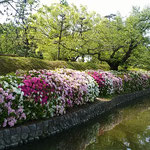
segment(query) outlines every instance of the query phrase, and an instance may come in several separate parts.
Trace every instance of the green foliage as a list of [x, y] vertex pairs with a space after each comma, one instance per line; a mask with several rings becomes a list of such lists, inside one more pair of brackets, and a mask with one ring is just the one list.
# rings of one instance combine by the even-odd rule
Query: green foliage
[[60, 0], [60, 4], [68, 6], [68, 2], [65, 0]]
[[[37, 5], [38, 0], [30, 0], [26, 1], [22, 0], [16, 0], [11, 2], [9, 1], [4, 2], [9, 5], [8, 6], [5, 11], [7, 16], [11, 11], [10, 8], [13, 9], [12, 14], [11, 12], [11, 17], [8, 15], [7, 17], [10, 21], [7, 23], [0, 24], [0, 33], [0, 53], [7, 54], [15, 54], [19, 56], [30, 56], [34, 57], [36, 56], [35, 51], [36, 47], [36, 43], [33, 42], [35, 41], [31, 41], [33, 37], [32, 38], [30, 34], [29, 36], [29, 31], [31, 30], [30, 26], [30, 22], [29, 17], [32, 13], [33, 9], [35, 10], [35, 8]], [[12, 18], [14, 19], [9, 19]]]
[[34, 34], [36, 40], [38, 45], [38, 51], [43, 51], [41, 52], [48, 53], [52, 56], [53, 60], [67, 60], [76, 61], [79, 56], [83, 56], [86, 52], [88, 48], [92, 48], [94, 44], [94, 41], [92, 40], [91, 33], [92, 28], [100, 19], [100, 17], [95, 13], [90, 13], [88, 12], [86, 7], [82, 6], [78, 9], [75, 5], [70, 5], [52, 4], [51, 6], [45, 6], [40, 9], [39, 9], [38, 13], [32, 16], [32, 28], [36, 28], [36, 32], [32, 31], [31, 30], [31, 34]]
[[141, 10], [137, 8], [133, 8], [132, 12], [129, 17], [125, 18], [125, 19], [118, 14], [113, 14], [106, 16], [103, 18], [98, 14], [94, 12], [89, 12], [86, 7], [82, 6], [78, 9], [75, 5], [71, 5], [65, 0], [61, 0], [59, 4], [55, 3], [50, 6], [42, 6], [34, 15], [32, 10], [37, 3], [35, 0], [27, 1], [21, 1], [16, 6], [16, 10], [15, 21], [6, 24], [0, 24], [0, 53], [7, 54], [15, 54], [19, 56], [32, 57], [38, 57], [50, 60], [58, 60], [75, 62], [80, 59], [83, 63], [89, 56], [89, 62], [103, 63], [107, 63], [110, 67], [111, 70], [118, 70], [121, 66], [121, 68], [126, 69], [130, 67], [137, 67], [145, 69], [149, 69], [150, 64], [148, 60], [150, 56], [150, 50], [149, 46], [150, 40], [149, 35], [147, 34], [150, 29], [150, 9], [148, 8]]
[[127, 66], [132, 64], [129, 63], [131, 58], [132, 61], [133, 56], [134, 58], [135, 56], [139, 63], [140, 63], [136, 56], [147, 52], [148, 50], [149, 38], [147, 34], [146, 35], [147, 32], [150, 28], [149, 24], [150, 18], [150, 9], [148, 8], [137, 12], [134, 11], [126, 20], [123, 20], [121, 16], [117, 16], [110, 21], [110, 20], [104, 18], [94, 29], [95, 31], [95, 38], [100, 45], [100, 48], [91, 53], [92, 54], [99, 54], [99, 60], [107, 62], [110, 66], [112, 70], [117, 70], [119, 65], [120, 66], [125, 65]]
[[64, 47], [63, 49], [62, 44], [65, 40], [69, 34], [68, 32], [70, 29], [70, 25], [72, 22], [74, 16], [74, 12], [73, 7], [71, 7], [64, 5], [58, 4], [54, 4], [49, 7], [48, 6], [44, 6], [40, 9], [39, 9], [38, 13], [32, 16], [32, 25], [33, 29], [37, 29], [36, 30], [36, 32], [34, 31], [35, 30], [31, 31], [31, 36], [33, 33], [38, 44], [38, 51], [47, 52], [52, 56], [53, 60], [57, 59], [60, 60], [64, 57], [65, 52], [64, 51]]

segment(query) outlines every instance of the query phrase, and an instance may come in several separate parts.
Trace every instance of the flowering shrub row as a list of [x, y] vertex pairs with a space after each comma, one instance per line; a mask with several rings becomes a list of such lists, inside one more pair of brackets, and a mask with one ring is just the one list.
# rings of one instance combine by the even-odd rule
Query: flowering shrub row
[[110, 72], [106, 72], [99, 70], [101, 71], [96, 71], [98, 72], [94, 71], [88, 72], [88, 74], [92, 76], [98, 84], [99, 85], [100, 95], [111, 95], [115, 93], [119, 93], [118, 94], [122, 92], [123, 91], [123, 87], [122, 80], [121, 78], [114, 75]]
[[18, 122], [22, 120], [26, 119], [26, 114], [24, 113], [23, 104], [23, 92], [18, 87], [18, 83], [21, 83], [21, 78], [14, 76], [6, 76], [4, 77], [0, 77], [0, 126], [5, 127], [8, 125], [11, 126], [13, 126]]
[[47, 118], [66, 113], [66, 109], [75, 105], [80, 105], [84, 104], [88, 102], [93, 102], [95, 98], [99, 95], [99, 90], [98, 85], [93, 78], [84, 72], [75, 71], [68, 69], [60, 69], [53, 71], [47, 70], [35, 71], [37, 70], [30, 71], [26, 73], [19, 73], [18, 71], [16, 76], [6, 76], [0, 78], [0, 115], [2, 116], [0, 119], [0, 127], [10, 126], [14, 126], [15, 124], [25, 120], [31, 120], [43, 118]]
[[92, 76], [98, 84], [99, 85], [100, 95], [106, 96], [107, 95], [111, 95], [115, 94], [124, 93], [132, 92], [142, 90], [147, 88], [150, 87], [150, 73], [148, 72], [143, 73], [141, 72], [131, 72], [133, 71], [127, 72], [123, 72], [111, 71], [111, 72], [99, 70], [100, 71], [89, 71], [88, 74]]
[[13, 75], [1, 76], [0, 79], [0, 127], [13, 126], [18, 123], [29, 120], [33, 120], [52, 117], [55, 116], [65, 114], [67, 109], [76, 105], [80, 105], [84, 104], [88, 102], [93, 102], [97, 96], [107, 95], [118, 94], [125, 92], [131, 92], [144, 89], [150, 87], [150, 73], [130, 72], [106, 72], [101, 70], [97, 71], [92, 71], [84, 72], [76, 71], [69, 69], [58, 69], [56, 70], [42, 70], [38, 71], [34, 70], [28, 72], [18, 71]]
[[124, 92], [130, 92], [137, 91], [148, 88], [149, 86], [150, 88], [150, 75], [149, 73], [133, 72], [129, 72], [122, 74], [124, 88]]

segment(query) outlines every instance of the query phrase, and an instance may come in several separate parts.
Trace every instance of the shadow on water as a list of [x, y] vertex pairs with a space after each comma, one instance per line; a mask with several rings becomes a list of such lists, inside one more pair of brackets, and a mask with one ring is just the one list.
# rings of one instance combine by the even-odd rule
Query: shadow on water
[[115, 109], [110, 112], [105, 113], [101, 116], [94, 119], [85, 124], [78, 126], [51, 137], [30, 143], [26, 145], [19, 146], [19, 147], [12, 150], [150, 150], [150, 97], [144, 97], [133, 103], [129, 105], [124, 105], [124, 107]]

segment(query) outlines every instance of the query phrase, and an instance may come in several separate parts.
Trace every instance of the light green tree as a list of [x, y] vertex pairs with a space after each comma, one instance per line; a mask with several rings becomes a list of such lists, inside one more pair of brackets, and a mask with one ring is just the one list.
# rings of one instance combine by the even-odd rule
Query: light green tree
[[87, 8], [83, 6], [82, 6], [78, 9], [76, 6], [72, 5], [53, 4], [49, 7], [45, 6], [39, 10], [37, 14], [33, 16], [33, 25], [36, 29], [36, 37], [38, 45], [39, 50], [48, 51], [51, 56], [53, 56], [53, 59], [58, 59], [58, 60], [62, 59], [65, 60], [76, 61], [78, 57], [82, 56], [84, 58], [88, 50], [87, 49], [93, 48], [93, 45], [97, 44], [92, 40], [92, 36], [90, 35], [94, 32], [91, 32], [94, 25], [95, 26], [98, 21], [99, 23], [100, 17], [95, 13], [88, 13]]
[[97, 44], [98, 42], [101, 46], [93, 51], [90, 51], [89, 54], [90, 55], [96, 56], [99, 61], [103, 61], [108, 63], [108, 64], [112, 70], [118, 70], [118, 67], [127, 64], [128, 60], [136, 53], [140, 53], [144, 51], [146, 47], [149, 43], [148, 37], [146, 35], [147, 32], [150, 28], [150, 23], [149, 25], [150, 19], [150, 9], [148, 8], [145, 9], [141, 11], [137, 10], [134, 8], [132, 13], [129, 17], [124, 20], [119, 16], [117, 16], [110, 20], [105, 18], [100, 22], [101, 23], [94, 28], [93, 27], [93, 32], [95, 32], [95, 39], [97, 39]]
[[[33, 42], [30, 43], [31, 40], [30, 39], [31, 36], [29, 34], [30, 27], [30, 23], [29, 16], [32, 14], [33, 10], [34, 9], [35, 9], [38, 3], [38, 0], [17, 0], [13, 1], [3, 1], [8, 5], [6, 5], [8, 9], [7, 10], [5, 15], [10, 13], [8, 13], [10, 10], [11, 7], [13, 9], [13, 13], [11, 13], [11, 16], [12, 17], [8, 16], [7, 17], [10, 21], [6, 23], [2, 24], [0, 24], [1, 28], [3, 31], [0, 36], [4, 38], [0, 39], [4, 41], [3, 42], [1, 49], [5, 48], [4, 49], [3, 51], [8, 51], [13, 54], [15, 54], [13, 53], [23, 56], [27, 56], [25, 57], [32, 55], [33, 48], [34, 46]], [[10, 49], [14, 46], [13, 50], [11, 52]], [[12, 44], [11, 43], [10, 45], [11, 41], [13, 41]], [[5, 42], [5, 47], [4, 45]]]
[[35, 40], [36, 38], [38, 45], [38, 49], [42, 51], [47, 52], [51, 55], [53, 59], [57, 59], [59, 60], [64, 59], [65, 55], [65, 49], [62, 45], [65, 41], [72, 31], [71, 30], [71, 26], [73, 26], [76, 17], [75, 8], [73, 5], [72, 7], [60, 4], [53, 4], [49, 7], [47, 6], [43, 6], [38, 12], [38, 13], [33, 16], [32, 15], [33, 21], [33, 28], [37, 29], [35, 33], [33, 30], [33, 34], [36, 34]]

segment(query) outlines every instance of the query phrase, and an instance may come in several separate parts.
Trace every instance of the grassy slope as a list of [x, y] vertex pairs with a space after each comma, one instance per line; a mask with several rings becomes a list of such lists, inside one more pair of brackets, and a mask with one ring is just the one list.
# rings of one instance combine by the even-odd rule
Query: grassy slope
[[16, 72], [16, 70], [20, 69], [24, 70], [41, 69], [48, 69], [65, 68], [69, 68], [77, 70], [95, 69], [109, 70], [109, 67], [105, 65], [100, 64], [86, 63], [71, 62], [59, 61], [50, 61], [44, 60], [33, 58], [16, 57], [0, 56], [0, 75], [4, 75], [11, 72]]

